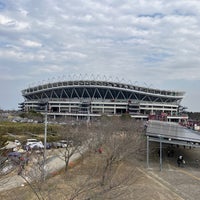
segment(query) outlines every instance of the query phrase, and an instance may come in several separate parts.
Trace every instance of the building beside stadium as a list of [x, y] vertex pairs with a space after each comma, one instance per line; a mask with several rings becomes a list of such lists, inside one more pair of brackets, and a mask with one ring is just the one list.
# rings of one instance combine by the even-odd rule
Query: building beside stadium
[[165, 118], [169, 121], [179, 121], [187, 118], [187, 116], [182, 116], [183, 108], [180, 104], [183, 98], [185, 93], [180, 91], [174, 91], [155, 89], [147, 87], [141, 87], [136, 85], [121, 83], [116, 81], [98, 80], [85, 80], [81, 79], [79, 80], [57, 81], [49, 83], [40, 84], [36, 86], [29, 87], [23, 90], [22, 94], [24, 98], [24, 102], [20, 104], [21, 110], [26, 112], [33, 110], [41, 112], [45, 112], [45, 108], [48, 115], [54, 118], [63, 116], [67, 117], [84, 118], [88, 118], [98, 117], [104, 115], [121, 115], [125, 113], [130, 113], [131, 117], [143, 119], [151, 118], [157, 116]]

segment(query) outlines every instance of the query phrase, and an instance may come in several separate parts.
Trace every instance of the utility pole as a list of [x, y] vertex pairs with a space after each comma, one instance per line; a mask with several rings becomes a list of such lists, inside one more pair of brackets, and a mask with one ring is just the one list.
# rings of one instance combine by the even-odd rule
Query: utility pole
[[45, 106], [45, 115], [44, 126], [45, 124], [44, 131], [44, 146], [43, 161], [43, 179], [45, 182], [45, 171], [46, 157], [46, 150], [47, 136], [47, 114], [48, 108], [47, 110], [48, 104], [46, 101]]

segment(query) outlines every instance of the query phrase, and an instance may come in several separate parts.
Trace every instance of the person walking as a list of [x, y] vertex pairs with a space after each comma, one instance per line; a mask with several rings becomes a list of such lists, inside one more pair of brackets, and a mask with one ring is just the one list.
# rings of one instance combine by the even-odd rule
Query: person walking
[[185, 162], [182, 155], [179, 155], [177, 161], [178, 167], [182, 166], [181, 165], [181, 164], [185, 164]]

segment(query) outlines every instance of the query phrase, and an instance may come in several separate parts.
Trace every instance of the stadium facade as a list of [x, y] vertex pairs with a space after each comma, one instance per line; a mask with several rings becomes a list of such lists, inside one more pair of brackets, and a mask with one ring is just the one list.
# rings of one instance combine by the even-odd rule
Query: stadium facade
[[33, 110], [41, 112], [45, 112], [45, 106], [48, 116], [55, 118], [60, 117], [60, 116], [80, 118], [89, 118], [98, 117], [104, 115], [121, 115], [128, 112], [133, 117], [146, 119], [153, 116], [164, 116], [168, 121], [183, 120], [188, 117], [182, 115], [183, 108], [180, 104], [184, 96], [185, 92], [155, 89], [147, 87], [142, 87], [135, 85], [122, 83], [115, 81], [87, 80], [79, 79], [81, 80], [57, 81], [33, 86], [23, 90], [22, 94], [24, 98], [24, 102], [20, 104], [21, 110], [26, 112]]

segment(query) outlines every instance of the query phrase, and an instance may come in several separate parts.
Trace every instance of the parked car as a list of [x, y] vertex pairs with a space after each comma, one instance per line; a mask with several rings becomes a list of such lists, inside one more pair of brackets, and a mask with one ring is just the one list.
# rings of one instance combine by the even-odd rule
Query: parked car
[[48, 142], [46, 144], [46, 149], [51, 149], [52, 147], [52, 143]]
[[36, 139], [27, 139], [26, 145], [30, 145], [34, 143], [37, 143], [39, 141]]
[[66, 148], [68, 144], [67, 141], [68, 140], [60, 140], [59, 143], [60, 143], [62, 148]]
[[20, 146], [21, 144], [19, 140], [15, 140], [15, 144], [16, 146]]
[[44, 147], [43, 143], [40, 141], [39, 142], [33, 143], [27, 146], [31, 147], [29, 148], [32, 149], [43, 149]]
[[60, 140], [56, 142], [53, 142], [53, 146], [56, 148], [64, 148], [69, 147], [73, 145], [73, 141], [71, 140]]
[[57, 148], [61, 148], [62, 146], [63, 145], [59, 142], [53, 142], [52, 145], [52, 147]]
[[8, 155], [8, 157], [20, 157], [21, 155], [21, 153], [17, 152], [9, 152]]
[[21, 162], [20, 161], [21, 153], [17, 152], [12, 152], [8, 153], [8, 160], [12, 162], [12, 164], [17, 165]]
[[35, 149], [43, 149], [44, 147], [43, 143], [42, 142], [37, 140], [38, 139], [27, 139], [27, 144], [26, 142], [25, 148], [26, 150]]

